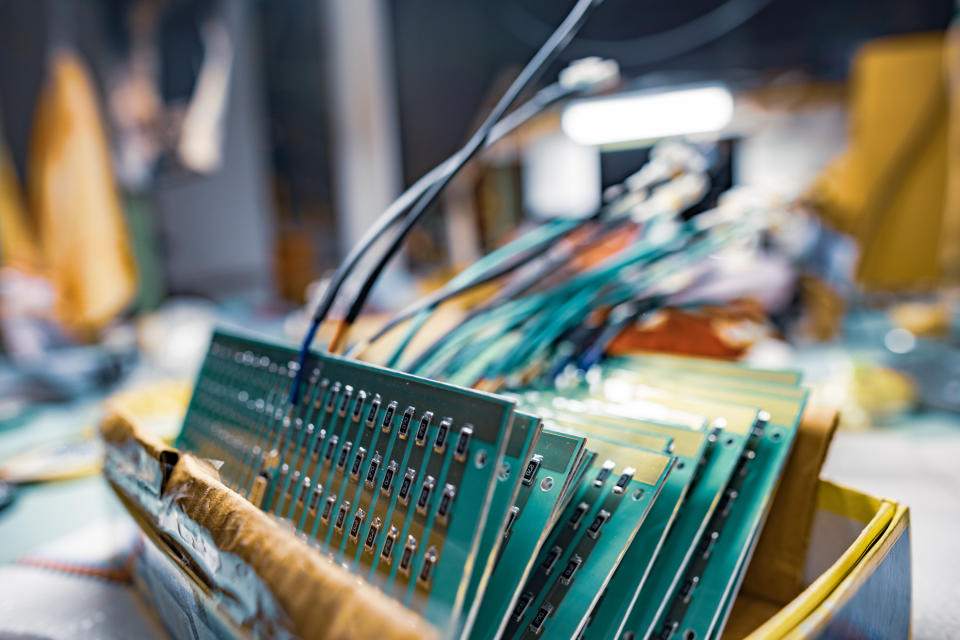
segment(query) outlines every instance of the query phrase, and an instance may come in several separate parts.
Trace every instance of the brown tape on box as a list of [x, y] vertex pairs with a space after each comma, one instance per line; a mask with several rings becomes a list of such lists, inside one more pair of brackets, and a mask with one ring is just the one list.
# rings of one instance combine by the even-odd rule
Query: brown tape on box
[[[150, 435], [123, 414], [112, 414], [102, 422], [101, 431], [109, 447], [129, 447], [131, 442], [137, 442], [142, 451], [159, 462], [170, 459], [171, 452], [177, 454], [176, 462], [165, 479], [162, 492], [183, 514], [209, 536], [220, 554], [231, 554], [249, 566], [266, 587], [288, 619], [268, 621], [269, 625], [279, 624], [300, 637], [339, 640], [370, 638], [381, 640], [408, 640], [438, 638], [440, 633], [420, 616], [328, 559], [293, 533], [220, 482], [218, 475], [209, 465], [189, 454], [180, 454]], [[202, 576], [215, 591], [220, 577]]]

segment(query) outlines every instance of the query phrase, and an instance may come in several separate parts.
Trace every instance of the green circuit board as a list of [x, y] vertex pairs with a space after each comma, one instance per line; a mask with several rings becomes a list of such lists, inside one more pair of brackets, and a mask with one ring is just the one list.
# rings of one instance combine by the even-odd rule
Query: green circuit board
[[677, 457], [677, 461], [650, 513], [623, 557], [598, 605], [590, 616], [583, 638], [605, 638], [616, 637], [623, 625], [648, 577], [654, 562], [664, 550], [663, 546], [669, 531], [676, 533], [677, 524], [686, 529], [686, 521], [678, 523], [676, 518], [688, 512], [690, 505], [689, 496], [693, 483], [698, 476], [711, 471], [706, 456], [716, 439], [716, 431], [701, 431], [675, 426], [594, 414], [582, 414], [575, 417], [583, 434], [620, 439], [631, 444], [636, 444], [639, 438], [648, 434], [654, 434], [671, 437], [673, 444], [672, 453]]
[[583, 476], [569, 504], [550, 532], [511, 612], [502, 638], [572, 638], [580, 633], [623, 556], [659, 495], [676, 459], [672, 456], [636, 448], [621, 442], [591, 436], [589, 444], [598, 454], [590, 471]]
[[[702, 539], [698, 549], [708, 550], [710, 543], [714, 545], [713, 554], [724, 561], [709, 562], [700, 570], [694, 566], [688, 566], [685, 583], [698, 576], [695, 596], [678, 608], [683, 611], [683, 618], [668, 611], [667, 618], [663, 620], [661, 629], [673, 628], [679, 620], [677, 638], [696, 621], [698, 637], [709, 638], [721, 628], [729, 612], [766, 517], [793, 442], [805, 402], [805, 397], [787, 400], [786, 404], [793, 404], [793, 410], [776, 410], [777, 403], [766, 397], [757, 397], [757, 404], [762, 407], [771, 407], [767, 424], [758, 423], [757, 428], [748, 441], [748, 450], [755, 455], [745, 458], [735, 474], [740, 481], [726, 491], [714, 517], [729, 510], [728, 519], [737, 525], [724, 527], [715, 541], [711, 538]], [[704, 625], [701, 621], [708, 619], [710, 624]]]
[[[649, 526], [642, 527], [621, 568], [646, 566], [653, 561], [648, 579], [644, 582], [642, 569], [634, 569], [628, 578], [615, 576], [601, 605], [592, 617], [593, 621], [584, 634], [586, 638], [616, 637], [618, 629], [632, 632], [634, 637], [646, 637], [679, 584], [679, 580], [717, 505], [728, 488], [736, 467], [742, 458], [747, 438], [757, 420], [757, 410], [724, 403], [684, 398], [683, 409], [707, 412], [701, 417], [704, 424], [709, 420], [716, 426], [709, 430], [691, 430], [682, 426], [662, 425], [653, 422], [628, 419], [604, 410], [613, 408], [601, 402], [591, 403], [536, 393], [539, 400], [548, 404], [550, 408], [541, 410], [546, 416], [577, 414], [586, 424], [585, 429], [647, 430], [672, 435], [678, 445], [674, 452], [683, 459], [683, 454], [699, 456], [700, 464], [696, 466], [696, 474], [663, 546], [656, 550], [655, 544], [662, 532]], [[658, 502], [654, 509], [666, 514], [667, 506]], [[685, 469], [678, 463], [674, 473], [680, 478]], [[719, 415], [732, 416], [733, 422], [720, 419]], [[646, 546], [637, 546], [646, 534]]]
[[[705, 415], [720, 417], [743, 414], [744, 409], [756, 416], [746, 434], [746, 445], [732, 476], [676, 586], [672, 588], [666, 604], [659, 612], [652, 628], [654, 637], [668, 639], [687, 637], [707, 638], [720, 629], [728, 614], [767, 512], [795, 435], [806, 399], [806, 392], [795, 385], [775, 380], [764, 380], [765, 372], [756, 372], [744, 377], [729, 376], [718, 378], [710, 373], [688, 373], [681, 379], [664, 376], [657, 378], [658, 399], [668, 406], [690, 410], [700, 407]], [[651, 383], [652, 374], [635, 370], [614, 369], [611, 374], [639, 385]], [[623, 633], [643, 634], [640, 616], [634, 611]], [[734, 437], [734, 425], [728, 424], [723, 437], [724, 444]], [[742, 429], [743, 421], [737, 421], [737, 426]]]
[[266, 511], [286, 520], [340, 562], [396, 598], [421, 611], [426, 618], [450, 635], [459, 634], [465, 621], [463, 607], [470, 574], [462, 569], [473, 565], [487, 519], [500, 524], [506, 513], [489, 513], [498, 474], [510, 437], [515, 405], [511, 400], [329, 355], [311, 354], [306, 363], [302, 401], [292, 408], [287, 400], [296, 367], [297, 353], [294, 349], [217, 331], [204, 361], [178, 443], [181, 448], [222, 462], [220, 477]]
[[[730, 482], [736, 467], [742, 456], [747, 439], [741, 434], [720, 432], [709, 444], [702, 463], [679, 513], [651, 569], [648, 579], [642, 586], [621, 628], [621, 632], [632, 631], [635, 637], [645, 637], [652, 632], [652, 627], [663, 613], [671, 595], [676, 591], [683, 573], [714, 512]], [[604, 636], [587, 634], [598, 639]]]
[[300, 403], [288, 404], [299, 353], [292, 348], [218, 330], [204, 362], [178, 443], [180, 448], [217, 462], [222, 481], [272, 516], [286, 521], [326, 554], [437, 626], [445, 637], [496, 638], [718, 638], [731, 609], [790, 450], [807, 395], [794, 373], [751, 369], [735, 364], [674, 356], [644, 355], [612, 359], [588, 373], [585, 383], [559, 390], [519, 391], [512, 395], [494, 395], [326, 354], [310, 354], [305, 364]]
[[493, 572], [480, 601], [470, 637], [480, 640], [492, 639], [501, 633], [508, 613], [512, 610], [546, 536], [570, 500], [572, 490], [592, 463], [595, 454], [584, 449], [585, 438], [544, 429], [534, 451], [536, 464], [524, 468], [524, 478], [529, 477], [529, 482], [522, 482], [513, 506], [512, 515], [505, 524], [502, 533], [503, 542], [494, 562]]
[[[488, 517], [477, 553], [477, 561], [472, 570], [465, 600], [468, 611], [467, 631], [481, 604], [476, 594], [484, 592], [503, 543], [505, 530], [511, 527], [519, 512], [519, 506], [515, 512], [511, 509], [517, 505], [520, 492], [528, 494], [535, 481], [540, 468], [543, 456], [534, 452], [542, 433], [539, 417], [516, 411], [510, 437], [497, 477], [497, 483], [490, 511], [495, 514], [506, 514], [501, 520]], [[520, 473], [520, 482], [516, 481]], [[529, 498], [525, 495], [524, 503]]]
[[798, 371], [764, 369], [747, 366], [741, 363], [715, 359], [660, 353], [644, 353], [633, 355], [610, 358], [604, 362], [604, 368], [619, 368], [633, 370], [654, 370], [662, 375], [679, 374], [700, 374], [710, 376], [712, 380], [729, 379], [753, 380], [797, 387], [801, 381], [801, 375]]

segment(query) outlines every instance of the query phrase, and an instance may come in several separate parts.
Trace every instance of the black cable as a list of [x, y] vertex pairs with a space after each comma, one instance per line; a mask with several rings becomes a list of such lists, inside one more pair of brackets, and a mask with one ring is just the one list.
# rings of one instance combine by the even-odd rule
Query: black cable
[[[587, 223], [596, 219], [603, 211], [599, 210], [590, 216], [582, 219], [579, 223], [538, 245], [534, 245], [528, 252], [508, 263], [485, 273], [478, 278], [454, 288], [445, 286], [431, 294], [416, 301], [396, 314], [367, 341], [368, 345], [376, 342], [395, 327], [422, 311], [432, 309], [457, 296], [471, 289], [500, 278], [527, 264], [550, 249], [556, 241], [567, 236]], [[575, 93], [576, 89], [570, 89], [554, 84], [538, 92], [537, 96], [515, 110], [498, 123], [490, 137], [491, 144], [530, 119], [551, 104]]]
[[[633, 38], [619, 40], [579, 38], [570, 53], [576, 57], [588, 50], [593, 55], [615, 58], [622, 66], [638, 67], [680, 56], [719, 39], [745, 24], [775, 0], [727, 0], [713, 9], [685, 23], [654, 33]], [[524, 42], [536, 41], [535, 34], [544, 32], [550, 27], [521, 6], [512, 3], [507, 6], [506, 22], [517, 37]], [[529, 37], [517, 27], [533, 32]]]
[[[426, 191], [429, 186], [447, 172], [456, 172], [462, 165], [454, 167], [455, 154], [422, 177], [393, 202], [340, 265], [315, 312], [302, 344], [299, 356], [299, 365], [290, 396], [290, 403], [296, 405], [302, 380], [302, 372], [309, 348], [320, 325], [328, 313], [336, 296], [349, 274], [369, 248], [399, 219], [415, 200]], [[556, 83], [543, 88], [532, 98], [499, 121], [490, 133], [486, 141], [487, 146], [492, 145], [550, 106], [566, 98], [581, 92], [589, 87], [566, 87]]]
[[[362, 257], [373, 245], [409, 208], [434, 182], [447, 172], [455, 173], [462, 165], [455, 166], [456, 153], [423, 176], [392, 203], [339, 266], [314, 314], [302, 344], [299, 356], [299, 366], [290, 395], [290, 403], [296, 405], [302, 380], [302, 372], [307, 354], [320, 325], [330, 311], [333, 301], [350, 273]], [[494, 144], [555, 103], [592, 88], [586, 85], [569, 87], [555, 83], [542, 89], [532, 98], [518, 107], [495, 125], [486, 141], [487, 146]]]
[[[537, 80], [548, 65], [553, 62], [585, 22], [590, 13], [603, 0], [578, 0], [574, 8], [523, 69], [469, 141], [457, 154], [457, 167], [461, 166], [478, 152], [494, 126], [522, 93]], [[344, 320], [345, 326], [349, 327], [359, 315], [372, 289], [385, 267], [397, 253], [406, 237], [418, 223], [429, 207], [452, 178], [452, 171], [435, 182], [417, 202], [404, 219], [402, 226], [388, 248], [368, 275], [354, 299]]]

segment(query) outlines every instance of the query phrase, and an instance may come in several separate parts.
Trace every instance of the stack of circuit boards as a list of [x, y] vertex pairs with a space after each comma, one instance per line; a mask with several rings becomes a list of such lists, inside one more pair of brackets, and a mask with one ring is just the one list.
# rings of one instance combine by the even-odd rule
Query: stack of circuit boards
[[576, 384], [560, 389], [518, 389], [498, 396], [326, 354], [310, 354], [303, 370], [303, 399], [292, 407], [287, 399], [298, 367], [295, 349], [217, 331], [204, 363], [178, 444], [183, 449], [220, 462], [221, 479], [265, 511], [282, 520], [335, 561], [425, 617], [446, 636], [478, 638], [681, 638], [689, 640], [719, 637], [747, 567], [794, 436], [806, 397], [794, 373], [753, 370], [729, 363], [656, 355], [609, 359]]

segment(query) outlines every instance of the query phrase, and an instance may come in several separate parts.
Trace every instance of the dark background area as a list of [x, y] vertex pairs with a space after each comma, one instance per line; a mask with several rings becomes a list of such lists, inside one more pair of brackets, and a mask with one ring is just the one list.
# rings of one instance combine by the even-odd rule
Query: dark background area
[[[163, 45], [160, 85], [166, 100], [184, 99], [191, 94], [203, 56], [199, 28], [205, 15], [228, 7], [238, 55], [226, 141], [240, 147], [228, 149], [225, 166], [212, 178], [190, 176], [161, 162], [154, 187], [156, 242], [167, 268], [164, 278], [168, 293], [212, 293], [247, 290], [254, 280], [263, 291], [271, 289], [271, 260], [288, 255], [287, 271], [307, 272], [308, 279], [335, 265], [342, 253], [335, 182], [334, 128], [324, 16], [324, 0], [167, 0], [159, 39]], [[952, 0], [817, 0], [803, 3], [784, 0], [605, 0], [545, 79], [546, 83], [570, 60], [590, 55], [616, 58], [630, 82], [646, 86], [710, 79], [725, 80], [736, 86], [762, 84], [785, 72], [816, 80], [843, 80], [855, 50], [867, 40], [890, 34], [945, 29], [953, 13]], [[570, 8], [573, 0], [383, 0], [399, 133], [402, 182], [409, 185], [462, 144], [480, 117]], [[0, 126], [23, 178], [34, 109], [52, 42], [67, 41], [81, 53], [103, 93], [106, 69], [125, 52], [124, 16], [135, 0], [74, 1], [70, 0], [0, 1]], [[645, 150], [602, 154], [604, 183], [616, 182], [643, 162]], [[196, 220], [231, 233], [213, 250], [197, 240]], [[240, 257], [228, 241], [242, 231], [260, 243]], [[438, 216], [430, 215], [424, 228], [431, 231], [435, 243], [442, 243]], [[282, 295], [296, 298], [305, 283], [290, 281]]]
[[[662, 78], [747, 78], [796, 69], [818, 80], [843, 80], [854, 52], [866, 40], [890, 34], [945, 29], [953, 13], [952, 0], [905, 1], [901, 0], [816, 0], [798, 3], [784, 0], [644, 0], [605, 0], [561, 58], [563, 63], [589, 55], [617, 58], [626, 77], [655, 74]], [[391, 0], [396, 54], [396, 80], [403, 154], [404, 178], [408, 184], [461, 144], [502, 70], [523, 65], [568, 10], [571, 3], [548, 0], [486, 0], [479, 2], [446, 2], [442, 0]], [[743, 23], [728, 31], [724, 30], [739, 19]], [[705, 38], [722, 34], [701, 45]]]

